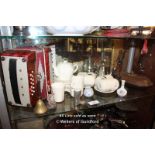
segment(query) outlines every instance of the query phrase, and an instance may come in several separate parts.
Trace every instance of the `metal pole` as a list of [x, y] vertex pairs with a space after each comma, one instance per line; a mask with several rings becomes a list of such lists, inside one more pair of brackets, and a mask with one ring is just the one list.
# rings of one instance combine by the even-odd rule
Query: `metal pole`
[[132, 73], [133, 62], [136, 49], [135, 47], [135, 43], [132, 39], [131, 44], [131, 46], [129, 50], [128, 64], [127, 67], [127, 73], [130, 73], [128, 74]]

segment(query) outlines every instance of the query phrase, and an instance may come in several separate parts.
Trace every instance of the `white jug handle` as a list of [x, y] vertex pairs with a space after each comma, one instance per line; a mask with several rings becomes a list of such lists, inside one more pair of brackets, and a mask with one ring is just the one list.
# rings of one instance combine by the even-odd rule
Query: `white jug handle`
[[78, 69], [78, 65], [76, 64], [73, 65], [74, 68], [73, 73], [75, 73]]

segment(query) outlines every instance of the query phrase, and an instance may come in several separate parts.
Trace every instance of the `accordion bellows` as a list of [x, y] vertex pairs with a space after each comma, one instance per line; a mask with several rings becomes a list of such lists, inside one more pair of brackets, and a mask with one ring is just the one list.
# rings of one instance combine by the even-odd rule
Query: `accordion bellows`
[[[26, 107], [29, 106], [35, 106], [36, 101], [39, 99], [39, 91], [40, 93], [40, 97], [43, 99], [47, 99], [48, 93], [50, 90], [51, 81], [50, 76], [50, 52], [51, 52], [50, 48], [46, 47], [25, 47], [23, 48], [17, 48], [12, 50], [8, 50], [4, 52], [0, 55], [1, 57], [1, 61], [4, 79], [6, 92], [7, 94], [8, 102], [14, 105]], [[40, 85], [38, 88], [37, 82], [37, 78], [38, 74], [40, 77]]]

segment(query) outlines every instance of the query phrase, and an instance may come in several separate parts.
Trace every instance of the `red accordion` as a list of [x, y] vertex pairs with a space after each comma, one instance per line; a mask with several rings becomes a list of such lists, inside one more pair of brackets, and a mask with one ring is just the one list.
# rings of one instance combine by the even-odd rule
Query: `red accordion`
[[[24, 47], [22, 48], [17, 48], [12, 50], [8, 50], [1, 54], [0, 53], [2, 67], [4, 78], [5, 85], [8, 101], [10, 103], [13, 105], [21, 106], [25, 107], [30, 106], [34, 106], [39, 97], [39, 91], [41, 96], [41, 98], [46, 100], [48, 96], [48, 92], [50, 92], [51, 86], [51, 80], [50, 75], [51, 75], [50, 71], [51, 65], [50, 60], [51, 62], [50, 55], [51, 51], [50, 48], [46, 47]], [[38, 88], [37, 80], [38, 74], [40, 78], [40, 88]]]

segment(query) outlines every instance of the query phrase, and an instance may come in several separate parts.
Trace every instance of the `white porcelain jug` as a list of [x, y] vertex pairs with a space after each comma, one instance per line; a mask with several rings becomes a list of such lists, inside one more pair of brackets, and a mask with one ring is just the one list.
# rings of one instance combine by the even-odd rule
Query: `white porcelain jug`
[[70, 82], [74, 73], [78, 70], [78, 65], [76, 64], [72, 65], [74, 64], [70, 63], [66, 60], [62, 61], [64, 62], [60, 62], [57, 66], [54, 66], [54, 73], [56, 76], [58, 81], [66, 82]]

